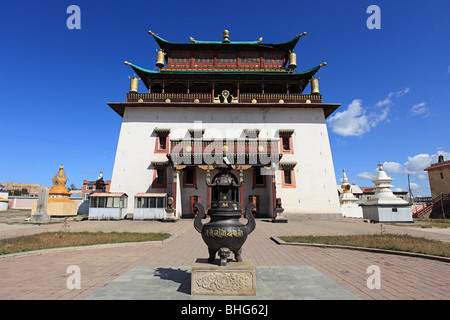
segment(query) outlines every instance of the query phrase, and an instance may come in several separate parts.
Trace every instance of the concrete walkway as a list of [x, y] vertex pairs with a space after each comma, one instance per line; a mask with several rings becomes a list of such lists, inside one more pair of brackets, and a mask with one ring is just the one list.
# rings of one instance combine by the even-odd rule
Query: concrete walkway
[[[406, 256], [341, 249], [278, 245], [269, 238], [273, 236], [308, 234], [342, 234], [375, 233], [380, 232], [380, 225], [366, 223], [356, 219], [303, 220], [299, 219], [290, 219], [288, 224], [274, 224], [264, 220], [258, 220], [255, 231], [249, 236], [243, 248], [243, 259], [252, 261], [256, 265], [258, 270], [264, 270], [267, 276], [267, 267], [274, 267], [271, 288], [282, 287], [281, 278], [276, 276], [278, 271], [291, 272], [294, 276], [304, 268], [321, 277], [322, 281], [334, 284], [334, 290], [341, 289], [351, 297], [362, 299], [450, 299], [450, 264], [445, 262]], [[0, 256], [0, 299], [79, 299], [96, 298], [108, 285], [141, 269], [161, 267], [176, 268], [187, 268], [200, 258], [208, 258], [207, 247], [193, 227], [192, 220], [181, 220], [175, 223], [163, 223], [155, 221], [126, 221], [86, 221], [69, 223], [69, 231], [113, 231], [165, 232], [178, 235], [172, 241], [164, 243], [146, 243], [109, 247], [55, 250], [18, 256]], [[8, 229], [0, 228], [0, 238], [29, 234], [45, 231], [59, 231], [61, 227], [60, 223], [51, 225]], [[406, 233], [433, 239], [450, 240], [447, 232], [440, 233], [395, 226], [384, 225], [385, 232]], [[368, 289], [367, 280], [373, 273], [367, 273], [368, 266], [379, 266], [381, 278], [381, 289]], [[67, 271], [72, 264], [80, 268], [81, 289], [68, 289], [67, 284], [72, 274]], [[328, 298], [330, 292], [325, 291], [312, 295], [317, 299]], [[300, 267], [297, 271], [285, 269], [276, 269], [287, 266]], [[280, 299], [280, 296], [273, 295], [266, 298]], [[302, 295], [298, 294], [297, 298], [301, 299]]]

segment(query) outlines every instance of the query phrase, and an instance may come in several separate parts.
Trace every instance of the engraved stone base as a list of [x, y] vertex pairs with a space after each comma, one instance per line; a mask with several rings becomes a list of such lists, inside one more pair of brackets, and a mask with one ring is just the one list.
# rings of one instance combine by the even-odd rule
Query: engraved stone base
[[230, 262], [225, 266], [221, 266], [203, 263], [196, 263], [192, 266], [191, 273], [191, 295], [238, 296], [256, 296], [256, 273], [254, 264], [248, 261], [243, 262]]

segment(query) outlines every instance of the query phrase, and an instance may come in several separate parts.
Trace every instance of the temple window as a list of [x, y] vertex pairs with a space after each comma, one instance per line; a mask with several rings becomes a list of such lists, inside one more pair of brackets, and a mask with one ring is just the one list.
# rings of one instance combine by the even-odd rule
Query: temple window
[[217, 65], [220, 66], [228, 66], [233, 67], [231, 66], [236, 66], [236, 54], [234, 53], [218, 53], [217, 56]]
[[282, 55], [278, 53], [266, 53], [264, 56], [264, 65], [265, 67], [274, 68], [278, 68], [282, 66]]
[[194, 59], [195, 67], [212, 67], [214, 62], [213, 55], [212, 53], [203, 52], [199, 52], [194, 54]]
[[290, 137], [285, 136], [281, 138], [282, 140], [283, 151], [291, 151], [291, 146], [290, 139], [291, 141]]
[[241, 67], [248, 68], [259, 68], [259, 53], [245, 52], [243, 53], [242, 53], [240, 58], [241, 63]]
[[190, 188], [196, 188], [196, 172], [195, 168], [186, 168], [184, 171], [184, 180], [183, 187]]
[[266, 180], [266, 176], [261, 174], [261, 169], [260, 167], [256, 167], [255, 169], [254, 167], [253, 175], [254, 179], [253, 180], [253, 188], [261, 188], [266, 186], [265, 182]]
[[295, 186], [295, 182], [294, 173], [293, 169], [287, 168], [286, 168], [282, 170], [282, 187], [285, 188], [294, 188]]
[[292, 154], [294, 153], [293, 146], [293, 140], [292, 136], [294, 131], [293, 129], [280, 129], [279, 132], [281, 148], [281, 153], [284, 154]]
[[170, 129], [162, 129], [156, 128], [155, 127], [154, 132], [156, 136], [155, 147], [155, 153], [168, 153], [169, 151], [169, 139]]
[[154, 188], [164, 188], [167, 186], [166, 169], [167, 168], [156, 168], [154, 171], [154, 176], [152, 186]]

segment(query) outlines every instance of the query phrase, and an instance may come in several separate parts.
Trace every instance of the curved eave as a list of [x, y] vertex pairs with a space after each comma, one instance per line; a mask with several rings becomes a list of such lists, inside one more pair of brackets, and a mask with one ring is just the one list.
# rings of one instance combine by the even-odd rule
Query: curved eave
[[179, 70], [167, 70], [163, 69], [159, 71], [151, 70], [143, 68], [128, 62], [125, 62], [125, 64], [129, 65], [141, 78], [149, 76], [158, 74], [162, 75], [167, 74], [179, 74], [177, 75], [185, 74], [212, 74], [216, 75], [221, 74], [245, 74], [268, 75], [285, 75], [294, 77], [297, 76], [301, 76], [310, 74], [313, 75], [323, 66], [321, 65], [317, 66], [307, 70], [298, 72], [282, 71], [255, 71], [233, 70], [185, 70], [187, 69]]
[[256, 41], [243, 42], [225, 41], [197, 41], [186, 43], [178, 43], [170, 42], [151, 32], [150, 32], [160, 47], [162, 49], [167, 52], [174, 50], [185, 50], [189, 51], [198, 50], [226, 50], [230, 49], [235, 50], [279, 51], [287, 52], [294, 49], [298, 41], [302, 35], [298, 35], [291, 40], [283, 43], [274, 43], [270, 44], [264, 43], [259, 43]]
[[274, 77], [287, 77], [290, 79], [302, 79], [301, 91], [303, 91], [308, 83], [312, 78], [324, 64], [312, 68], [304, 71], [299, 72], [277, 71], [252, 71], [230, 70], [232, 71], [224, 70], [163, 70], [157, 71], [145, 69], [128, 62], [124, 63], [129, 65], [143, 81], [148, 90], [148, 84], [152, 82], [152, 80], [166, 76], [170, 77], [183, 76], [188, 76], [192, 77], [199, 76], [224, 76], [224, 77], [232, 75], [234, 76], [238, 75], [251, 77], [254, 76], [269, 78]]

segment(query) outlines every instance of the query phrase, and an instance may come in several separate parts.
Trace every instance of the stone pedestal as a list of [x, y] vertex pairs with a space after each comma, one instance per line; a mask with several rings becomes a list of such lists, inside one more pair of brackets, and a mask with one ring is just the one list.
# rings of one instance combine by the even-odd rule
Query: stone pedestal
[[276, 208], [275, 211], [276, 215], [272, 220], [273, 223], [286, 223], [289, 221], [281, 214], [285, 211], [284, 210], [283, 208]]
[[48, 203], [49, 193], [48, 189], [44, 187], [39, 188], [38, 199], [36, 206], [36, 209], [34, 213], [31, 217], [30, 222], [35, 223], [47, 223], [50, 221], [50, 217], [48, 214], [47, 207]]
[[195, 263], [191, 269], [191, 295], [198, 295], [232, 296], [256, 296], [256, 272], [254, 264], [248, 261], [242, 262], [230, 262], [225, 266], [221, 266], [204, 263]]
[[162, 222], [176, 222], [177, 220], [174, 213], [175, 211], [175, 209], [171, 208], [166, 208], [165, 211], [165, 215], [163, 219], [162, 218]]

